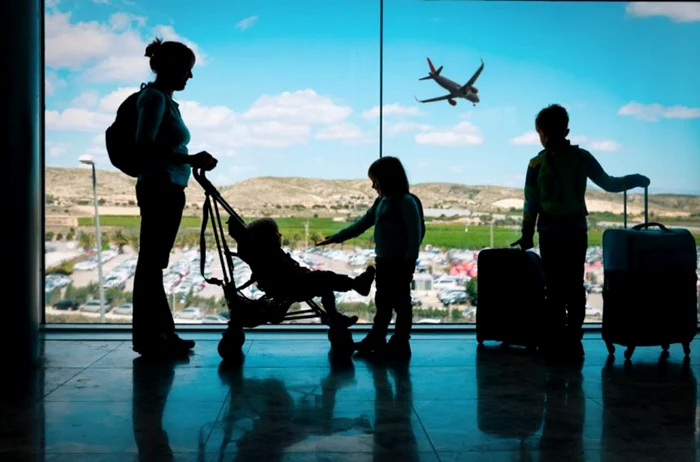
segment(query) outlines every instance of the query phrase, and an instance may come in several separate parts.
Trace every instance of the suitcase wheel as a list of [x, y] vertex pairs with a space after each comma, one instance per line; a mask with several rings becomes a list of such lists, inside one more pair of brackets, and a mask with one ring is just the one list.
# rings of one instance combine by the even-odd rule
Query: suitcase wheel
[[626, 360], [630, 360], [635, 350], [635, 346], [631, 346], [627, 348], [624, 354], [624, 356]]
[[663, 346], [662, 344], [662, 349], [665, 353], [666, 352], [669, 350], [669, 346], [668, 344], [664, 344]]
[[691, 351], [690, 349], [690, 345], [689, 343], [685, 343], [681, 346], [683, 346], [683, 349], [685, 356], [689, 356]]
[[609, 355], [614, 355], [615, 351], [615, 346], [610, 342], [606, 342], [606, 345]]

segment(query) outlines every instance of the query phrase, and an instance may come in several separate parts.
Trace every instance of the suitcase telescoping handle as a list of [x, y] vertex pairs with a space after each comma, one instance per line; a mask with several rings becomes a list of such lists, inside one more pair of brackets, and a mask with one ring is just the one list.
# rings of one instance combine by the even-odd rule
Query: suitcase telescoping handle
[[[642, 227], [647, 227], [651, 225], [657, 225], [664, 229], [663, 225], [656, 223], [649, 223], [648, 218], [648, 187], [644, 187], [644, 222]], [[623, 211], [623, 218], [624, 228], [627, 228], [627, 193], [626, 189], [623, 193], [624, 208]]]

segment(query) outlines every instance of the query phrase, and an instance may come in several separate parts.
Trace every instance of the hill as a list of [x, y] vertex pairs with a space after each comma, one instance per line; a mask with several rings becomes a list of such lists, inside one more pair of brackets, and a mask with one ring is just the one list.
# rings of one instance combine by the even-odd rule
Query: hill
[[[256, 177], [218, 188], [222, 195], [240, 214], [254, 215], [265, 213], [284, 215], [298, 214], [300, 210], [312, 211], [320, 216], [346, 215], [357, 209], [363, 209], [370, 205], [376, 196], [368, 180], [331, 180], [293, 177]], [[493, 186], [475, 186], [447, 183], [422, 183], [413, 185], [412, 189], [421, 199], [425, 208], [469, 210], [473, 212], [503, 212], [522, 209], [523, 194], [521, 189]], [[45, 171], [47, 215], [91, 216], [93, 212], [91, 171], [86, 168], [70, 168], [48, 167]], [[97, 170], [97, 179], [101, 213], [108, 215], [138, 215], [135, 199], [135, 180], [119, 172]], [[652, 194], [649, 198], [650, 210], [658, 215], [673, 216], [700, 215], [700, 196], [688, 195]], [[622, 213], [622, 195], [588, 189], [587, 202], [590, 212]], [[201, 187], [192, 177], [187, 192], [188, 213], [198, 213], [205, 196]], [[629, 213], [640, 214], [644, 202], [641, 194], [630, 194]]]

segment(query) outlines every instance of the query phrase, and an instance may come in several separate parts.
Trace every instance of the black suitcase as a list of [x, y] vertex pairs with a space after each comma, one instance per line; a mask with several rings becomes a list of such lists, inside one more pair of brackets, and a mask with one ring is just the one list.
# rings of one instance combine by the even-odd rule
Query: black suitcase
[[677, 228], [668, 228], [661, 224], [648, 222], [648, 192], [646, 188], [644, 192], [645, 214], [644, 223], [627, 229], [627, 194], [624, 195], [625, 206], [624, 213], [625, 224], [623, 229], [607, 229], [603, 235], [603, 264], [604, 274], [603, 297], [602, 336], [611, 356], [615, 351], [614, 344], [626, 346], [625, 358], [630, 360], [636, 346], [661, 346], [666, 353], [670, 344], [681, 343], [687, 357], [690, 353], [690, 345], [696, 334], [698, 326], [697, 301], [697, 251], [695, 239], [687, 229]]
[[531, 251], [525, 251], [515, 248], [485, 249], [479, 253], [477, 262], [478, 270], [476, 322], [477, 341], [480, 345], [489, 340], [502, 342], [506, 345], [518, 345], [536, 348], [540, 345], [544, 329], [544, 313], [545, 289], [544, 274], [539, 255]]

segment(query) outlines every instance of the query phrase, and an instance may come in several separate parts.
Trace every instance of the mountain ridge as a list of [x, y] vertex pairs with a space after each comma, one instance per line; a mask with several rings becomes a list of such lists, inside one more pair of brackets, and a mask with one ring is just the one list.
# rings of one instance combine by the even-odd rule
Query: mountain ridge
[[[281, 210], [312, 210], [320, 215], [343, 215], [368, 207], [377, 196], [367, 179], [322, 179], [299, 177], [261, 176], [246, 179], [217, 187], [223, 197], [240, 213], [274, 213]], [[523, 193], [521, 188], [489, 185], [471, 185], [448, 182], [413, 183], [411, 190], [421, 198], [425, 208], [463, 210], [478, 212], [503, 213], [522, 209]], [[46, 167], [45, 172], [47, 214], [92, 215], [92, 182], [90, 168]], [[97, 170], [98, 195], [102, 212], [106, 214], [138, 214], [135, 199], [135, 179], [116, 171]], [[700, 214], [700, 195], [662, 193], [649, 195], [650, 210], [659, 215], [689, 216]], [[589, 188], [586, 197], [589, 212], [623, 213], [622, 194], [614, 194]], [[200, 208], [205, 196], [201, 187], [192, 176], [186, 191], [188, 207], [193, 213]], [[642, 213], [643, 195], [634, 191], [629, 194], [629, 210], [632, 215]]]

